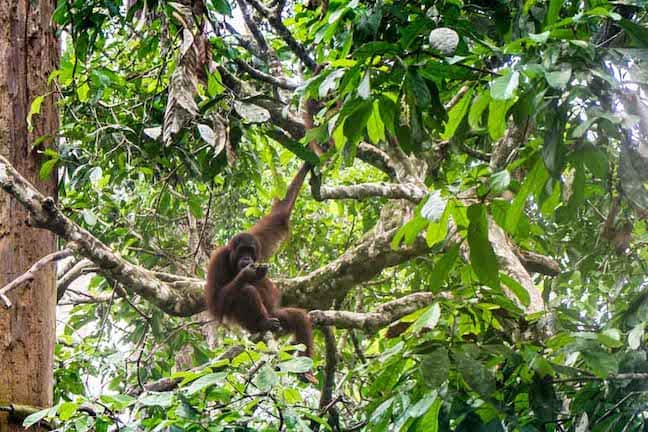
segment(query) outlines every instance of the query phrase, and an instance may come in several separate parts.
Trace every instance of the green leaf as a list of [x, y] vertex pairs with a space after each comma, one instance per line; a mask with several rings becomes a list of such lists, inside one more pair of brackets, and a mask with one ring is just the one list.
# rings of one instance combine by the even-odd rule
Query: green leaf
[[428, 87], [424, 79], [419, 74], [415, 68], [408, 68], [406, 78], [406, 85], [415, 102], [416, 106], [423, 109], [428, 108], [431, 100], [431, 95]]
[[88, 84], [87, 83], [83, 83], [83, 84], [77, 87], [76, 91], [80, 102], [85, 102], [89, 100], [89, 94], [90, 88]]
[[215, 372], [203, 376], [194, 381], [185, 389], [185, 393], [189, 396], [193, 395], [207, 388], [212, 386], [217, 385], [223, 381], [227, 375], [227, 372]]
[[438, 222], [433, 222], [429, 223], [428, 228], [426, 234], [426, 243], [430, 248], [446, 239], [448, 231], [449, 213], [448, 211], [445, 211], [441, 218]]
[[630, 36], [632, 40], [635, 47], [640, 48], [648, 48], [648, 28], [647, 28], [627, 19], [623, 19], [615, 23], [618, 25]]
[[27, 123], [29, 131], [33, 130], [32, 119], [34, 115], [40, 114], [41, 107], [44, 100], [45, 95], [40, 95], [35, 98], [32, 102], [30, 108], [30, 110], [27, 117]]
[[42, 163], [39, 172], [39, 177], [41, 180], [45, 180], [49, 178], [55, 168], [57, 163], [59, 162], [59, 158], [53, 158]]
[[549, 85], [554, 88], [560, 90], [564, 89], [567, 85], [571, 77], [572, 71], [571, 66], [565, 65], [562, 69], [558, 71], [548, 72], [545, 71], [545, 77]]
[[520, 301], [521, 304], [525, 307], [529, 306], [530, 302], [531, 302], [530, 295], [524, 287], [516, 280], [504, 273], [500, 273], [500, 278], [505, 285], [511, 290]]
[[386, 141], [385, 128], [380, 112], [379, 107], [379, 103], [375, 100], [372, 105], [373, 105], [372, 113], [367, 121], [367, 133], [370, 140], [375, 144]]
[[564, 3], [564, 0], [550, 0], [549, 5], [545, 18], [545, 26], [549, 26], [553, 24], [558, 20], [560, 11]]
[[159, 406], [164, 408], [169, 407], [173, 403], [174, 395], [172, 392], [162, 392], [158, 393], [149, 393], [145, 394], [139, 398], [139, 403], [145, 406]]
[[457, 129], [463, 120], [469, 108], [472, 99], [473, 89], [470, 89], [453, 108], [452, 107], [448, 114], [448, 120], [445, 126], [445, 129], [442, 135], [443, 139], [447, 140], [453, 137]]
[[279, 382], [279, 377], [271, 365], [265, 364], [259, 371], [256, 378], [256, 384], [260, 390], [265, 391], [269, 390], [277, 386]]
[[442, 400], [438, 397], [426, 413], [416, 424], [415, 432], [439, 432], [439, 415], [440, 409], [442, 405]]
[[455, 351], [453, 356], [455, 361], [456, 366], [469, 386], [483, 397], [489, 397], [496, 389], [496, 384], [495, 379], [491, 372], [487, 369], [481, 361], [471, 357], [472, 353], [466, 352], [468, 351], [463, 349], [460, 351]]
[[495, 141], [501, 138], [504, 134], [507, 128], [507, 114], [510, 107], [515, 103], [515, 99], [505, 101], [492, 99], [489, 104], [488, 121], [487, 126], [490, 138]]
[[70, 419], [77, 411], [79, 404], [72, 402], [64, 402], [59, 405], [57, 410], [58, 416], [61, 421], [66, 421]]
[[563, 139], [566, 115], [563, 108], [555, 103], [550, 105], [547, 115], [546, 123], [547, 127], [545, 131], [543, 149], [543, 156], [546, 168], [553, 177], [558, 179], [562, 171], [564, 163], [564, 155], [566, 151], [563, 144]]
[[507, 190], [511, 182], [511, 178], [510, 173], [506, 170], [498, 172], [491, 175], [490, 186], [491, 193], [496, 194], [502, 193]]
[[421, 216], [432, 222], [439, 221], [444, 213], [448, 202], [447, 199], [443, 198], [440, 190], [436, 190], [429, 194], [427, 199], [424, 205], [421, 209]]
[[581, 353], [594, 374], [601, 378], [607, 378], [608, 375], [618, 372], [619, 363], [614, 354], [596, 350], [590, 349], [588, 350], [581, 351]]
[[112, 410], [117, 411], [121, 411], [128, 407], [132, 405], [136, 402], [135, 398], [129, 395], [123, 394], [117, 394], [113, 395], [101, 395], [100, 399], [105, 405], [109, 406]]
[[373, 104], [369, 101], [364, 101], [356, 107], [355, 111], [352, 112], [344, 122], [344, 133], [348, 141], [355, 141], [360, 140], [369, 118], [372, 114], [373, 110]]
[[46, 409], [41, 410], [30, 415], [25, 418], [23, 422], [23, 427], [28, 428], [44, 419], [47, 416], [51, 409], [50, 408], [46, 408]]
[[86, 224], [92, 227], [92, 226], [96, 225], [96, 224], [98, 220], [96, 215], [91, 211], [86, 209], [82, 211], [82, 215]]
[[553, 383], [550, 377], [543, 379], [535, 373], [533, 377], [533, 382], [530, 386], [529, 395], [529, 404], [538, 420], [539, 421], [544, 423], [554, 421], [557, 417], [562, 405], [556, 396]]
[[439, 347], [421, 358], [420, 367], [420, 371], [423, 378], [428, 387], [435, 389], [439, 388], [444, 383], [448, 380], [450, 367], [450, 362], [448, 352], [445, 347]]
[[439, 260], [435, 264], [433, 272], [429, 279], [431, 280], [429, 290], [432, 292], [438, 292], [444, 282], [448, 276], [459, 254], [459, 245], [455, 244], [447, 250]]
[[309, 357], [305, 357], [297, 357], [287, 361], [279, 363], [278, 365], [281, 371], [295, 373], [303, 373], [311, 370], [313, 362]]
[[612, 328], [610, 329], [606, 329], [599, 333], [597, 333], [597, 340], [601, 343], [611, 348], [618, 348], [624, 345], [621, 339], [621, 332], [617, 329]]
[[642, 340], [644, 336], [645, 326], [645, 322], [641, 322], [634, 327], [628, 334], [628, 344], [631, 350], [638, 350], [641, 345]]
[[392, 240], [391, 245], [392, 249], [396, 250], [399, 248], [401, 240], [404, 240], [407, 245], [411, 245], [414, 241], [420, 232], [428, 225], [428, 221], [424, 218], [419, 216], [416, 216], [411, 220], [401, 227], [395, 234]]
[[510, 233], [514, 234], [517, 232], [518, 226], [520, 220], [528, 197], [534, 192], [543, 187], [549, 177], [549, 175], [544, 165], [543, 160], [539, 158], [527, 176], [526, 179], [515, 198], [506, 216], [506, 225], [504, 228]]
[[224, 15], [230, 16], [231, 18], [232, 14], [232, 9], [227, 0], [211, 0], [211, 3], [214, 9], [218, 12]]
[[491, 86], [491, 97], [496, 100], [508, 100], [513, 98], [519, 85], [519, 79], [520, 75], [518, 71], [513, 71], [492, 81]]
[[441, 316], [441, 310], [439, 305], [440, 304], [436, 303], [431, 306], [427, 308], [425, 312], [420, 316], [408, 330], [411, 333], [415, 334], [419, 331], [424, 328], [431, 329], [435, 328], [438, 323]]
[[500, 285], [498, 267], [498, 262], [488, 237], [488, 223], [485, 206], [480, 205], [473, 205], [468, 208], [468, 217], [470, 221], [468, 229], [468, 242], [470, 249], [470, 261], [473, 269], [482, 283], [493, 288], [499, 288]]
[[469, 126], [473, 129], [479, 129], [481, 126], [481, 122], [483, 113], [488, 106], [491, 100], [490, 93], [488, 92], [482, 92], [477, 95], [474, 99], [470, 107], [468, 116], [468, 120]]
[[367, 99], [369, 98], [371, 94], [370, 79], [370, 73], [368, 69], [365, 73], [363, 78], [360, 83], [358, 87], [358, 95], [363, 99]]

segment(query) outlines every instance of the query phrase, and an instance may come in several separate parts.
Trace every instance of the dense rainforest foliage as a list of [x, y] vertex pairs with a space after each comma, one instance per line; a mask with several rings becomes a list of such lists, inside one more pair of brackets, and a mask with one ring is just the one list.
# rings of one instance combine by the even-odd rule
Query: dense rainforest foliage
[[[27, 425], [46, 418], [63, 431], [231, 431], [354, 430], [377, 431], [639, 431], [648, 428], [648, 364], [645, 329], [648, 318], [648, 8], [644, 1], [472, 0], [177, 0], [60, 0], [52, 18], [63, 43], [61, 66], [49, 79], [58, 98], [61, 121], [58, 151], [45, 150], [40, 175], [59, 175], [59, 209], [77, 225], [93, 234], [106, 250], [71, 244], [82, 236], [61, 237], [61, 247], [71, 247], [76, 257], [60, 267], [54, 407], [28, 417]], [[309, 309], [316, 327], [316, 354], [312, 364], [320, 385], [302, 384], [297, 374], [311, 367], [310, 359], [293, 357], [289, 338], [251, 338], [234, 326], [216, 326], [205, 313], [201, 295], [209, 252], [265, 214], [304, 160], [318, 165], [300, 196], [292, 220], [292, 235], [270, 264], [270, 274], [284, 292], [284, 302]], [[29, 118], [38, 116], [42, 97], [33, 101]]]

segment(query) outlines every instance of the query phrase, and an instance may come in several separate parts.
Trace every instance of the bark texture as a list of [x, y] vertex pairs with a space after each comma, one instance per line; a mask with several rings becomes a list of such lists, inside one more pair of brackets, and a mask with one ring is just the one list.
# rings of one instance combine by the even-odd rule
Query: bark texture
[[[39, 148], [32, 148], [36, 138], [46, 135], [55, 136], [58, 122], [54, 97], [47, 86], [47, 78], [58, 65], [59, 53], [58, 43], [50, 18], [56, 5], [56, 0], [0, 0], [0, 98], [0, 154], [6, 158], [46, 196], [56, 196], [56, 178], [40, 180], [38, 175], [40, 167]], [[53, 352], [55, 337], [55, 266], [49, 266], [34, 275], [32, 280], [7, 294], [14, 306], [10, 309], [0, 311], [0, 404], [26, 405], [40, 407], [50, 406], [52, 402]], [[25, 272], [38, 260], [56, 250], [55, 236], [51, 231], [39, 230], [27, 226], [28, 214], [15, 197], [9, 194], [0, 194], [0, 286], [4, 286]], [[33, 131], [28, 130], [27, 119], [32, 100], [46, 94], [39, 113], [32, 118]], [[9, 419], [6, 412], [0, 414], [0, 430], [9, 432], [23, 430], [20, 423]], [[52, 139], [47, 139], [43, 145], [52, 145]]]

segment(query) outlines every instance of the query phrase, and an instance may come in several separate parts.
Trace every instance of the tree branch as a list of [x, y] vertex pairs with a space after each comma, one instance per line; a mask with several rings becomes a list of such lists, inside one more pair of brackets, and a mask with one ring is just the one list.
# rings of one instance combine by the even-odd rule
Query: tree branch
[[36, 273], [49, 264], [73, 255], [73, 248], [68, 248], [47, 255], [32, 265], [29, 270], [2, 288], [0, 288], [0, 299], [4, 303], [4, 307], [8, 309], [12, 307], [12, 303], [6, 294], [10, 291], [25, 283], [31, 282], [34, 278]]
[[244, 61], [239, 58], [235, 58], [234, 60], [236, 64], [253, 78], [257, 79], [287, 90], [294, 90], [298, 88], [300, 84], [295, 82], [291, 82], [285, 78], [281, 76], [277, 77], [266, 73], [261, 71], [254, 68]]
[[411, 246], [403, 246], [396, 250], [391, 249], [391, 239], [400, 226], [381, 233], [369, 232], [364, 241], [347, 251], [337, 259], [305, 276], [288, 279], [279, 279], [275, 281], [282, 291], [285, 302], [289, 304], [296, 304], [307, 309], [314, 309], [330, 306], [335, 299], [342, 300], [350, 289], [360, 283], [368, 281], [380, 273], [383, 269], [397, 265], [428, 252], [429, 248], [423, 238], [419, 236]]
[[417, 203], [427, 195], [426, 191], [416, 185], [407, 183], [363, 183], [349, 186], [333, 187], [326, 187], [324, 186], [320, 188], [316, 198], [317, 200], [338, 199], [350, 199], [361, 200], [373, 197], [383, 197], [391, 199], [405, 199]]
[[76, 224], [59, 211], [51, 197], [45, 197], [17, 172], [7, 159], [0, 155], [0, 187], [13, 196], [30, 212], [30, 221], [33, 226], [50, 230], [63, 239], [77, 244], [79, 254], [89, 259], [99, 267], [101, 273], [120, 283], [131, 293], [140, 295], [169, 314], [183, 316], [192, 315], [204, 309], [204, 302], [202, 288], [180, 284], [184, 290], [174, 289], [177, 285], [164, 282], [157, 278], [148, 270], [132, 264], [116, 254], [107, 246], [86, 230]]
[[304, 46], [295, 39], [290, 31], [283, 23], [280, 17], [275, 14], [256, 0], [246, 0], [254, 9], [267, 19], [270, 24], [293, 52], [302, 62], [306, 66], [312, 71], [316, 69], [317, 65], [315, 61], [310, 56]]
[[441, 297], [448, 298], [447, 294], [435, 294], [428, 292], [417, 292], [383, 304], [379, 306], [371, 312], [365, 313], [360, 313], [348, 311], [328, 310], [314, 310], [309, 313], [314, 323], [318, 326], [335, 326], [336, 328], [355, 329], [359, 329], [371, 333], [375, 332], [391, 323], [432, 303]]

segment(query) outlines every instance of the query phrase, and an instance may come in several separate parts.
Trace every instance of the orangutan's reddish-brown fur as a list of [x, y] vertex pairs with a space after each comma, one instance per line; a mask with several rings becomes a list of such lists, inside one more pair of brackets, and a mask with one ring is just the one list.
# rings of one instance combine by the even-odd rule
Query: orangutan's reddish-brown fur
[[297, 174], [289, 186], [285, 198], [274, 203], [270, 213], [262, 218], [249, 231], [235, 235], [227, 245], [218, 248], [212, 253], [208, 267], [206, 290], [206, 301], [209, 310], [218, 321], [234, 322], [251, 332], [271, 331], [283, 329], [294, 334], [297, 343], [304, 344], [306, 348], [302, 355], [312, 356], [313, 348], [312, 323], [307, 311], [296, 308], [284, 308], [280, 306], [281, 292], [266, 275], [267, 267], [258, 263], [263, 262], [272, 256], [281, 242], [289, 235], [289, 220], [297, 197], [310, 166], [306, 163]]

